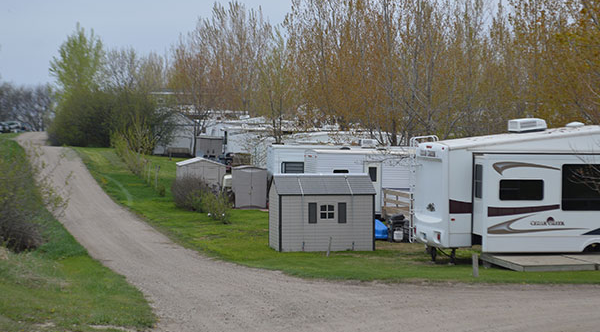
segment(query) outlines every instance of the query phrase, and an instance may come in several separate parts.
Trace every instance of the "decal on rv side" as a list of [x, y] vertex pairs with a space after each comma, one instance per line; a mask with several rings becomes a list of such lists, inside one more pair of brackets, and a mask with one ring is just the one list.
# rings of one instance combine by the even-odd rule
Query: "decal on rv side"
[[[562, 227], [558, 228], [547, 228], [525, 229], [515, 229], [511, 227], [514, 223], [525, 218], [533, 216], [534, 214], [528, 215], [506, 221], [492, 226], [487, 229], [488, 234], [493, 234], [497, 235], [506, 234], [533, 233], [538, 232], [553, 231], [576, 230], [583, 229], [581, 228], [566, 228]], [[555, 221], [553, 217], [549, 217], [546, 221], [531, 221], [530, 224], [532, 226], [564, 226], [564, 221]]]
[[560, 169], [555, 167], [543, 165], [527, 163], [519, 162], [497, 162], [493, 164], [493, 168], [501, 175], [502, 175], [504, 171], [511, 168], [524, 167], [540, 168], [558, 170], [560, 171]]

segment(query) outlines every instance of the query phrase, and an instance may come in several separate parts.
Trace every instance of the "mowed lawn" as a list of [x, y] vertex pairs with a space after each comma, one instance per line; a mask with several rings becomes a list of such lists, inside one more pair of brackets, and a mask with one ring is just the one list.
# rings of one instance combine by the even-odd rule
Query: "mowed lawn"
[[[116, 331], [123, 328], [134, 330], [146, 329], [153, 326], [156, 320], [149, 305], [140, 291], [127, 283], [124, 277], [113, 272], [90, 257], [87, 252], [42, 205], [41, 200], [36, 199], [34, 209], [39, 210], [34, 221], [40, 227], [45, 243], [36, 250], [17, 254], [0, 246], [0, 331]], [[9, 139], [16, 135], [0, 134], [0, 158], [8, 162], [14, 157], [25, 161], [26, 156], [22, 148], [15, 142]], [[37, 197], [34, 182], [27, 167], [18, 162], [19, 167], [18, 174], [25, 175], [20, 184]]]
[[175, 177], [175, 162], [183, 159], [170, 159], [166, 157], [149, 157], [155, 165], [160, 165], [159, 181], [167, 188], [166, 197], [159, 196], [158, 192], [130, 172], [111, 148], [75, 148], [93, 175], [106, 191], [116, 200], [144, 218], [153, 226], [181, 245], [221, 259], [248, 266], [282, 271], [288, 274], [302, 277], [347, 280], [398, 282], [425, 281], [430, 282], [449, 281], [453, 282], [486, 283], [600, 283], [600, 272], [592, 271], [562, 272], [516, 272], [498, 268], [480, 269], [478, 278], [472, 277], [471, 254], [476, 251], [457, 250], [457, 265], [450, 265], [447, 257], [438, 254], [438, 263], [431, 263], [421, 244], [393, 243], [377, 241], [375, 252], [332, 252], [329, 257], [322, 253], [280, 253], [268, 247], [268, 212], [255, 210], [232, 210], [231, 223], [226, 225], [212, 220], [205, 215], [180, 209], [174, 205], [170, 191], [171, 184]]

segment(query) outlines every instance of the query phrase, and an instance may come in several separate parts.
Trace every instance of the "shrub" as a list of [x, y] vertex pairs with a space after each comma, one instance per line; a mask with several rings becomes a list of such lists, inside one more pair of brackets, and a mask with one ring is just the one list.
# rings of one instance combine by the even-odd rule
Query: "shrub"
[[[0, 244], [16, 252], [34, 249], [43, 243], [38, 205], [45, 203], [60, 202], [51, 189], [42, 187], [40, 191], [35, 185], [33, 178], [34, 172], [21, 148], [14, 142], [1, 139], [0, 144], [0, 189]], [[45, 186], [42, 178], [41, 185]]]
[[222, 222], [224, 224], [229, 224], [229, 213], [231, 206], [229, 198], [227, 194], [220, 192], [215, 194], [211, 192], [205, 192], [202, 196], [202, 210], [208, 213], [212, 219]]
[[175, 204], [178, 207], [200, 212], [204, 212], [202, 206], [202, 197], [203, 193], [208, 193], [213, 194], [213, 191], [210, 186], [200, 179], [190, 176], [185, 176], [176, 179], [173, 183], [171, 189]]

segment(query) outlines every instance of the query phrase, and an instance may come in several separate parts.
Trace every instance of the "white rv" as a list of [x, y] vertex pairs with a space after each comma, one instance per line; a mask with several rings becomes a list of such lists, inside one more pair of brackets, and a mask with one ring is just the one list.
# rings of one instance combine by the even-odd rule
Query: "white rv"
[[600, 175], [600, 126], [584, 126], [580, 123], [571, 124], [564, 128], [546, 129], [545, 121], [538, 119], [518, 119], [509, 121], [509, 133], [418, 144], [416, 155], [416, 173], [414, 213], [416, 239], [430, 247], [433, 260], [437, 248], [454, 249], [481, 243], [483, 252], [498, 253], [567, 252], [580, 252], [600, 244], [600, 192], [594, 189], [594, 177]]
[[376, 193], [375, 209], [376, 213], [381, 213], [382, 201], [382, 189], [410, 190], [410, 174], [409, 149], [406, 147], [389, 147], [387, 148], [349, 148], [327, 149], [307, 149], [304, 154], [305, 173], [322, 174], [345, 173], [367, 173], [370, 177], [377, 194]]
[[327, 145], [295, 144], [274, 144], [268, 146], [267, 149], [266, 166], [269, 176], [276, 174], [295, 173], [305, 173], [305, 151], [309, 149], [339, 149], [341, 146]]

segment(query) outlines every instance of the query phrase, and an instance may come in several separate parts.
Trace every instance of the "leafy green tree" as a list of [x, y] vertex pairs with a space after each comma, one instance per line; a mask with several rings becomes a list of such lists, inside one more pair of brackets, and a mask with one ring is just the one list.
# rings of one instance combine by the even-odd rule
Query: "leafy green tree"
[[67, 38], [67, 40], [59, 47], [59, 57], [54, 57], [50, 64], [50, 74], [56, 78], [59, 89], [57, 92], [60, 98], [63, 99], [80, 90], [88, 91], [92, 90], [98, 86], [100, 70], [103, 64], [104, 54], [103, 45], [99, 37], [95, 36], [92, 29], [90, 35], [86, 35], [85, 30], [77, 23], [75, 32]]

